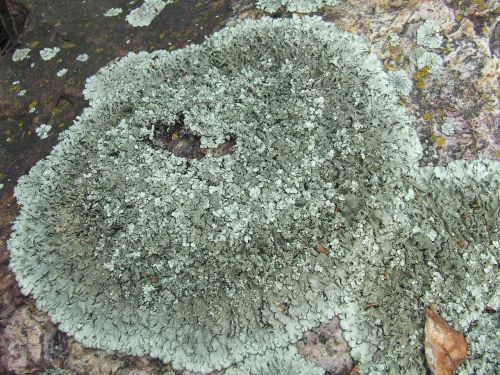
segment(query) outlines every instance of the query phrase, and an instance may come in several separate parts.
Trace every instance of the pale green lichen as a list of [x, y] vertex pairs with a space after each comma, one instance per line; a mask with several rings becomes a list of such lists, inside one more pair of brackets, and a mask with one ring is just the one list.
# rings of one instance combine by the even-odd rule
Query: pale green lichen
[[455, 129], [456, 125], [454, 121], [450, 119], [447, 119], [441, 126], [441, 132], [446, 135], [449, 136], [453, 135], [455, 133]]
[[392, 71], [388, 73], [388, 79], [390, 83], [398, 94], [398, 95], [403, 96], [408, 96], [411, 91], [413, 87], [413, 83], [407, 73], [403, 70], [396, 71]]
[[398, 47], [400, 44], [401, 43], [400, 38], [398, 34], [394, 32], [393, 32], [391, 33], [390, 33], [388, 38], [389, 44], [393, 47]]
[[52, 126], [47, 124], [42, 124], [36, 128], [35, 129], [36, 134], [42, 139], [44, 139], [48, 137], [49, 133], [52, 128]]
[[31, 49], [29, 48], [17, 48], [14, 52], [12, 56], [12, 61], [16, 62], [21, 61], [25, 59], [29, 58], [29, 54], [31, 51]]
[[41, 58], [45, 61], [48, 61], [55, 57], [60, 51], [60, 49], [59, 47], [55, 47], [51, 48], [48, 47], [43, 49], [39, 52]]
[[417, 69], [422, 69], [426, 66], [432, 75], [436, 75], [441, 72], [444, 61], [440, 55], [434, 52], [430, 52], [418, 46], [414, 51], [411, 52], [410, 57], [410, 61], [416, 65]]
[[341, 0], [257, 0], [257, 7], [266, 11], [267, 12], [275, 12], [281, 9], [285, 9], [290, 12], [309, 13], [319, 11], [322, 7], [327, 6], [333, 6], [338, 4]]
[[124, 11], [120, 8], [111, 8], [103, 14], [106, 17], [113, 17], [121, 14]]
[[300, 356], [293, 345], [287, 348], [269, 349], [261, 355], [251, 356], [236, 367], [231, 368], [225, 371], [224, 375], [259, 375], [266, 374], [301, 375], [322, 375], [326, 372], [320, 367]]
[[[454, 326], [465, 331], [474, 354], [460, 370], [470, 375], [481, 366], [492, 373], [499, 364], [498, 348], [482, 340], [491, 328], [491, 316], [482, 314], [485, 305], [499, 310], [498, 239], [500, 164], [492, 161], [454, 162], [448, 167], [418, 167], [423, 149], [378, 59], [362, 39], [317, 18], [239, 21], [200, 44], [177, 51], [131, 54], [89, 79], [84, 93], [91, 104], [63, 136], [50, 155], [19, 180], [15, 193], [21, 208], [9, 242], [11, 264], [24, 294], [32, 294], [41, 310], [84, 345], [171, 361], [174, 367], [203, 372], [229, 367], [234, 374], [296, 368], [314, 374], [318, 369], [288, 349], [304, 332], [338, 315], [361, 374], [415, 374], [425, 372], [422, 345], [424, 307], [431, 303]], [[187, 128], [213, 146], [235, 136], [236, 142], [232, 154], [189, 161], [151, 146], [148, 140], [155, 123], [174, 124], [182, 114]], [[328, 251], [318, 253], [318, 243]]]
[[40, 374], [43, 375], [74, 375], [74, 373], [72, 371], [64, 369], [56, 368], [52, 368], [50, 369], [46, 369]]
[[443, 38], [440, 34], [440, 27], [435, 21], [431, 20], [427, 20], [417, 29], [416, 37], [417, 45], [428, 48], [440, 48], [443, 42]]
[[67, 68], [63, 68], [59, 70], [56, 74], [56, 76], [60, 78], [67, 74], [68, 70]]
[[85, 53], [83, 54], [81, 54], [76, 57], [76, 60], [82, 62], [87, 62], [89, 58], [89, 55]]
[[126, 17], [127, 22], [134, 27], [142, 27], [149, 26], [154, 19], [159, 15], [166, 5], [171, 3], [173, 0], [144, 0], [144, 2], [141, 6], [137, 8], [132, 10]]

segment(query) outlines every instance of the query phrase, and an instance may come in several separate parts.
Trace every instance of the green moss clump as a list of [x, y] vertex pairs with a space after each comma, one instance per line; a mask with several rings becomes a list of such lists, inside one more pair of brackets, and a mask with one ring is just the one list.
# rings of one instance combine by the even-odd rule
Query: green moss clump
[[[15, 193], [21, 208], [9, 242], [12, 268], [25, 295], [31, 294], [61, 329], [85, 345], [135, 355], [150, 355], [172, 363], [174, 367], [203, 372], [229, 367], [237, 374], [269, 363], [270, 368], [289, 368], [291, 363], [309, 370], [313, 366], [286, 349], [309, 329], [338, 315], [362, 374], [423, 372], [422, 339], [424, 308], [430, 302], [456, 327], [468, 330], [476, 354], [473, 369], [481, 359], [490, 369], [500, 357], [482, 344], [481, 312], [485, 304], [498, 309], [498, 240], [499, 165], [494, 161], [458, 162], [447, 168], [420, 168], [421, 145], [382, 66], [362, 39], [317, 18], [267, 19], [239, 21], [200, 44], [172, 52], [130, 54], [89, 79], [84, 93], [91, 103], [50, 154], [19, 180]], [[231, 153], [188, 160], [151, 143], [156, 134], [171, 134], [181, 118], [190, 134], [198, 136], [202, 147], [214, 149], [231, 139], [237, 140]]]

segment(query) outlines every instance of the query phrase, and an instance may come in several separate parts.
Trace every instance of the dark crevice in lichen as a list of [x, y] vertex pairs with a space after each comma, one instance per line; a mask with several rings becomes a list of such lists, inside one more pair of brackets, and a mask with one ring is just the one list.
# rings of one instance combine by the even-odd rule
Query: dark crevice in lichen
[[184, 122], [185, 118], [184, 114], [179, 114], [177, 119], [174, 124], [167, 124], [161, 120], [158, 121], [153, 125], [152, 134], [144, 140], [153, 147], [160, 149], [166, 149], [176, 156], [188, 159], [201, 159], [208, 155], [217, 156], [223, 156], [232, 153], [237, 139], [232, 135], [222, 144], [215, 148], [201, 148], [200, 136], [192, 133], [186, 126]]

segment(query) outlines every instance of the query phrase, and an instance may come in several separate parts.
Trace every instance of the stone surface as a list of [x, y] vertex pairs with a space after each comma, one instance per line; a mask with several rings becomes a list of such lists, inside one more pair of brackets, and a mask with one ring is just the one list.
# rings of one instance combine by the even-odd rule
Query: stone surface
[[424, 343], [426, 360], [433, 374], [438, 375], [450, 375], [454, 373], [457, 368], [467, 355], [467, 344], [464, 335], [449, 327], [445, 320], [430, 308], [426, 309], [425, 335], [425, 339]]
[[315, 362], [326, 370], [327, 374], [348, 375], [353, 368], [353, 362], [348, 354], [349, 348], [346, 342], [342, 336], [342, 331], [340, 327], [338, 318], [334, 318], [333, 320], [314, 329], [305, 333], [303, 337], [296, 345], [299, 353], [303, 356]]

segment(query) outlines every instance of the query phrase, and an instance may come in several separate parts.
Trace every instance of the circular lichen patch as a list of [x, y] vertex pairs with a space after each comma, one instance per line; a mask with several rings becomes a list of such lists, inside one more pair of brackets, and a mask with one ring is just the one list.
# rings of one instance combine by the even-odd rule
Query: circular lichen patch
[[[494, 282], [473, 273], [499, 255], [493, 246], [497, 234], [491, 224], [496, 202], [487, 193], [498, 187], [497, 165], [486, 162], [440, 170], [417, 168], [422, 148], [380, 63], [361, 39], [317, 18], [241, 21], [217, 33], [202, 44], [176, 51], [132, 54], [106, 68], [88, 81], [85, 94], [91, 103], [50, 154], [21, 179], [15, 193], [22, 208], [9, 241], [12, 267], [25, 294], [32, 294], [41, 310], [47, 311], [60, 328], [88, 346], [138, 355], [148, 354], [173, 363], [174, 367], [203, 372], [233, 366], [232, 371], [245, 373], [266, 363], [276, 369], [284, 360], [310, 370], [312, 364], [292, 355], [287, 346], [298, 340], [305, 331], [340, 314], [353, 355], [367, 370], [422, 369], [422, 357], [418, 354], [419, 308], [437, 294], [461, 306], [468, 292], [478, 297], [463, 309], [470, 312], [492, 295]], [[444, 258], [451, 262], [443, 272], [471, 275], [466, 281], [481, 288], [457, 293], [452, 284], [437, 287], [427, 268]], [[452, 233], [467, 236], [463, 250], [475, 263], [455, 255]], [[475, 198], [480, 207], [464, 209], [472, 221], [464, 224], [456, 212]], [[475, 248], [491, 248], [491, 258], [476, 259]], [[471, 223], [487, 225], [473, 235], [467, 235]]]

